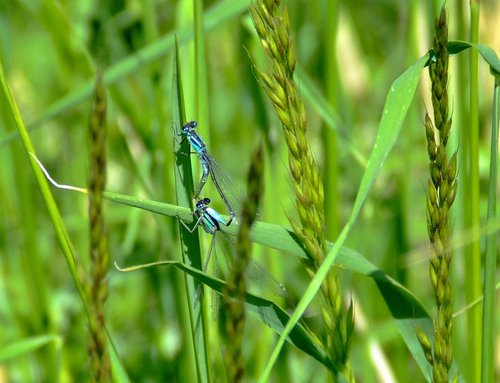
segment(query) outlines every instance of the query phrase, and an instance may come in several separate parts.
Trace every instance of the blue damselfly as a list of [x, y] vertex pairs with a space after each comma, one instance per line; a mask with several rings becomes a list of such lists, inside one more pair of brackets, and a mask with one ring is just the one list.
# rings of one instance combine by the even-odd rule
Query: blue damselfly
[[[194, 214], [197, 219], [194, 226], [190, 229], [182, 220], [181, 222], [191, 234], [197, 227], [201, 225], [205, 232], [212, 235], [212, 239], [209, 247], [209, 251], [203, 266], [203, 272], [207, 269], [211, 255], [215, 250], [216, 233], [220, 231], [224, 234], [221, 230], [221, 226], [227, 226], [225, 219], [215, 210], [208, 206], [210, 202], [210, 198], [204, 198], [196, 201]], [[264, 267], [256, 261], [251, 259], [248, 265], [246, 274], [250, 280], [265, 286], [274, 295], [283, 297], [287, 296], [285, 287], [270, 275]], [[195, 305], [199, 298], [200, 289], [198, 288], [195, 298]], [[231, 242], [230, 236], [224, 235], [227, 240]], [[213, 260], [214, 264], [216, 264], [216, 260]], [[216, 306], [218, 304], [212, 303]]]
[[180, 135], [189, 142], [193, 151], [198, 155], [202, 169], [202, 175], [199, 183], [194, 192], [193, 200], [197, 201], [198, 197], [207, 181], [209, 175], [210, 175], [216, 188], [229, 212], [230, 219], [222, 224], [229, 226], [236, 216], [235, 210], [234, 208], [237, 202], [235, 196], [233, 195], [235, 188], [231, 184], [228, 177], [213, 158], [208, 151], [205, 143], [195, 130], [198, 125], [196, 121], [191, 121], [182, 126]]

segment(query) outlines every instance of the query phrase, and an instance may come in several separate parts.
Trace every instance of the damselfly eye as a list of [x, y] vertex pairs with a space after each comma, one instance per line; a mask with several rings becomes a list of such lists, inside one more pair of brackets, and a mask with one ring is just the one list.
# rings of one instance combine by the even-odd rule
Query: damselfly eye
[[197, 122], [195, 121], [191, 121], [182, 126], [182, 131], [185, 133], [187, 133], [193, 129], [195, 129], [197, 126]]

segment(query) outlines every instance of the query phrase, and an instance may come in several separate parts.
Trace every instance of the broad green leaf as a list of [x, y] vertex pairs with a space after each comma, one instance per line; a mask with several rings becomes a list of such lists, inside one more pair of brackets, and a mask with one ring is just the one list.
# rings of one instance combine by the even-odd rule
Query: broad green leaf
[[489, 64], [491, 73], [496, 77], [500, 76], [500, 61], [495, 51], [491, 48], [487, 46], [480, 44], [473, 44], [472, 46], [477, 49], [480, 54], [487, 63]]

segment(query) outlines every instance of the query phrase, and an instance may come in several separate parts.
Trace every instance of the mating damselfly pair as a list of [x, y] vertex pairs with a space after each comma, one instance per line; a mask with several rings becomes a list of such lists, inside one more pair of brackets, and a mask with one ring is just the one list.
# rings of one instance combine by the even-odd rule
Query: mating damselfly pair
[[201, 192], [207, 181], [209, 174], [213, 182], [224, 203], [230, 214], [230, 218], [226, 224], [228, 227], [236, 217], [236, 213], [234, 208], [237, 201], [231, 190], [235, 190], [231, 184], [227, 175], [219, 166], [210, 154], [204, 141], [196, 131], [195, 129], [198, 124], [196, 121], [191, 121], [182, 126], [180, 135], [189, 142], [194, 153], [198, 155], [202, 169], [202, 175], [199, 183], [194, 192], [193, 199], [196, 203]]
[[[206, 259], [203, 268], [205, 272], [212, 253], [215, 251], [215, 242], [216, 234], [220, 231], [222, 226], [229, 226], [233, 221], [237, 219], [237, 205], [240, 199], [237, 195], [237, 188], [234, 187], [229, 178], [210, 154], [204, 141], [196, 130], [198, 124], [195, 120], [182, 125], [181, 131], [178, 135], [189, 142], [193, 154], [196, 154], [200, 162], [202, 173], [200, 181], [194, 192], [193, 197], [195, 208], [193, 214], [196, 218], [195, 224], [191, 229], [181, 221], [181, 223], [192, 233], [200, 224], [205, 232], [212, 235], [212, 239]], [[286, 296], [286, 289], [268, 273], [263, 266], [252, 260], [249, 265], [247, 276], [251, 279], [264, 286], [271, 291], [273, 295]], [[227, 221], [215, 210], [207, 205], [212, 201], [208, 198], [201, 198], [199, 197], [207, 181], [209, 176], [212, 180], [221, 198], [229, 213], [229, 218]], [[231, 241], [229, 237], [225, 236], [227, 240]]]

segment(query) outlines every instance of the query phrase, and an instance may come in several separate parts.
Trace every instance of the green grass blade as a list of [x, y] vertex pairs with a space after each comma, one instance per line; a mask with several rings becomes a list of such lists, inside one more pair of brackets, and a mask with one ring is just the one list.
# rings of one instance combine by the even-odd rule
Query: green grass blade
[[15, 343], [8, 345], [4, 345], [0, 351], [0, 363], [4, 363], [12, 359], [20, 357], [27, 354], [31, 353], [44, 346], [48, 344], [53, 343], [59, 348], [62, 343], [61, 337], [57, 335], [42, 335], [15, 342]]
[[479, 53], [488, 64], [490, 66], [490, 70], [497, 78], [500, 74], [500, 60], [497, 55], [495, 51], [491, 48], [482, 44], [473, 44], [473, 46], [477, 49]]
[[[483, 309], [482, 353], [481, 368], [481, 380], [484, 382], [491, 382], [495, 380], [494, 357], [495, 323], [495, 314], [496, 310], [495, 303], [495, 282], [496, 272], [497, 242], [496, 240], [497, 232], [489, 234], [486, 238], [486, 250], [484, 264], [484, 279], [483, 294], [484, 298]], [[500, 76], [497, 76], [495, 80], [493, 103], [493, 112], [491, 138], [490, 169], [488, 199], [488, 211], [487, 216], [488, 222], [496, 220], [497, 188], [498, 158], [498, 139], [499, 135], [498, 131], [500, 115], [499, 111], [500, 105]]]
[[[185, 275], [184, 282], [184, 290], [187, 294], [187, 300], [190, 323], [190, 332], [194, 349], [194, 355], [196, 363], [196, 370], [198, 381], [205, 382], [211, 382], [208, 348], [206, 311], [201, 304], [195, 308], [194, 301], [198, 284]], [[177, 153], [175, 160], [175, 191], [177, 204], [188, 210], [189, 216], [192, 209], [193, 181], [190, 157], [190, 148], [187, 140], [179, 140], [178, 136], [174, 136], [174, 152]], [[185, 120], [185, 113], [180, 61], [178, 45], [176, 42], [174, 61], [173, 90], [172, 98], [173, 122], [176, 135]], [[181, 242], [182, 261], [188, 263], [199, 269], [202, 269], [202, 258], [198, 232], [190, 233], [179, 221], [179, 227]], [[196, 325], [201, 322], [201, 326]]]
[[[290, 317], [289, 314], [275, 303], [251, 293], [247, 292], [244, 299], [246, 308], [254, 317], [277, 333], [281, 334]], [[323, 350], [313, 334], [305, 327], [300, 322], [294, 328], [286, 340], [304, 352], [310, 355], [330, 369], [334, 367], [329, 357]], [[128, 272], [156, 266], [174, 266], [185, 272], [220, 294], [225, 291], [226, 285], [224, 281], [214, 277], [197, 269], [177, 261], [161, 261], [147, 264], [134, 266], [119, 270], [121, 271]]]
[[[397, 316], [405, 315], [409, 317], [430, 317], [424, 307], [410, 291], [393, 279], [356, 251], [346, 247], [341, 247], [335, 263], [343, 268], [369, 277], [375, 280], [388, 305]], [[300, 258], [307, 259], [306, 253], [295, 233], [283, 226], [259, 221], [254, 224], [251, 231], [251, 240], [259, 244], [294, 255]], [[189, 208], [111, 192], [105, 192], [104, 197], [108, 200], [118, 203], [138, 208], [173, 218], [177, 218], [189, 225], [194, 223], [194, 218]], [[220, 229], [228, 235], [236, 236], [238, 228], [235, 224], [228, 227], [224, 226]], [[79, 192], [86, 193], [84, 188], [76, 188], [58, 184], [51, 180], [57, 187]], [[327, 246], [329, 250], [335, 245], [327, 242]], [[388, 295], [398, 295], [397, 299], [393, 300]], [[393, 301], [397, 302], [394, 307], [390, 307]], [[408, 309], [401, 311], [403, 307], [408, 307]], [[491, 231], [497, 230], [495, 226]], [[226, 220], [229, 216], [223, 216]]]
[[[135, 53], [123, 59], [105, 71], [103, 77], [105, 85], [110, 85], [127, 76], [137, 71], [149, 63], [159, 59], [172, 52], [175, 45], [175, 35], [180, 43], [188, 41], [194, 37], [193, 25], [186, 25], [176, 31], [170, 32], [161, 38], [151, 43]], [[94, 82], [93, 78], [79, 87], [74, 91], [58, 100], [48, 107], [41, 116], [27, 124], [30, 131], [78, 104], [89, 98], [92, 93]], [[204, 31], [206, 32], [246, 11], [249, 4], [249, 0], [226, 0], [217, 3], [208, 9], [205, 14], [204, 21]], [[0, 138], [0, 146], [7, 144], [18, 137], [18, 134], [9, 133]]]
[[[194, 75], [195, 81], [194, 79], [195, 93], [194, 91], [195, 112], [196, 118], [201, 126], [208, 126], [209, 118], [209, 111], [208, 102], [209, 98], [208, 94], [207, 75], [207, 65], [205, 43], [205, 35], [203, 26], [204, 22], [203, 3], [201, 0], [193, 0], [194, 24], [194, 47], [195, 45], [194, 68], [195, 72]], [[209, 145], [209, 141], [205, 142]]]
[[84, 291], [77, 274], [74, 257], [73, 247], [71, 243], [65, 227], [47, 181], [35, 158], [29, 155], [30, 153], [34, 154], [35, 151], [21, 116], [17, 105], [11, 93], [4, 74], [3, 67], [0, 66], [0, 72], [1, 96], [7, 104], [7, 112], [11, 114], [22, 141], [29, 162], [32, 168], [44, 201], [47, 207], [60, 245], [71, 273], [73, 280], [78, 291], [86, 312], [88, 312]]
[[[391, 310], [397, 316], [405, 316], [409, 318], [430, 317], [424, 306], [409, 290], [387, 275], [355, 250], [342, 246], [334, 263], [343, 268], [366, 276], [375, 280], [383, 296]], [[279, 225], [259, 221], [254, 224], [251, 231], [251, 239], [258, 244], [294, 255], [300, 258], [307, 259], [306, 253], [293, 231]], [[162, 202], [154, 201], [112, 192], [105, 192], [104, 197], [111, 201], [149, 211], [158, 214], [180, 219], [185, 223], [189, 225], [194, 223], [194, 218], [189, 208], [183, 207]], [[221, 227], [222, 232], [235, 237], [238, 229], [235, 224], [228, 227]], [[73, 191], [85, 193], [85, 189], [74, 188]], [[327, 243], [328, 250], [333, 247], [333, 243]], [[392, 300], [391, 296], [397, 295], [397, 299]], [[67, 186], [58, 184], [59, 188]], [[227, 216], [222, 216], [227, 220]]]
[[77, 289], [86, 314], [88, 315], [88, 309], [84, 289], [77, 274], [73, 247], [59, 211], [46, 179], [44, 173], [40, 167], [38, 161], [34, 155], [35, 151], [21, 117], [16, 103], [11, 94], [5, 79], [3, 70], [0, 66], [0, 80], [2, 91], [2, 97], [5, 97], [15, 122], [32, 168], [39, 187], [48, 210], [60, 245], [71, 273], [73, 281]]
[[491, 48], [485, 45], [481, 44], [476, 44], [458, 40], [456, 41], [450, 41], [447, 46], [447, 48], [450, 54], [457, 54], [471, 47], [475, 48], [485, 61], [490, 67], [490, 71], [496, 76], [500, 74], [500, 60], [497, 55], [495, 51]]
[[[426, 362], [420, 347], [416, 339], [414, 330], [415, 326], [432, 333], [432, 325], [430, 317], [422, 303], [410, 291], [379, 269], [372, 263], [357, 252], [346, 247], [341, 247], [334, 263], [350, 271], [364, 275], [374, 280], [382, 296], [398, 324], [398, 329], [420, 367], [425, 370]], [[254, 242], [306, 259], [306, 254], [295, 234], [290, 230], [278, 225], [262, 222], [256, 222], [251, 231], [251, 237]], [[116, 193], [106, 192], [104, 196], [108, 200], [135, 207], [182, 220], [187, 224], [191, 224], [195, 221], [188, 208], [160, 202], [143, 199]], [[238, 232], [235, 224], [221, 229], [226, 233], [233, 236]], [[328, 248], [332, 249], [334, 245], [328, 242]], [[85, 189], [72, 189], [84, 193]]]
[[390, 151], [395, 143], [410, 105], [424, 66], [428, 59], [428, 55], [421, 58], [394, 81], [390, 88], [373, 148], [365, 170], [350, 218], [321, 266], [312, 280], [293, 314], [270, 357], [267, 365], [259, 381], [263, 382], [268, 380], [272, 367], [276, 362], [287, 335], [298, 322], [318, 292], [325, 277], [332, 266], [357, 217], [366, 198]]
[[122, 383], [126, 383], [131, 382], [121, 362], [116, 349], [108, 332], [107, 342], [108, 340], [108, 349], [110, 354], [111, 366], [113, 382]]

